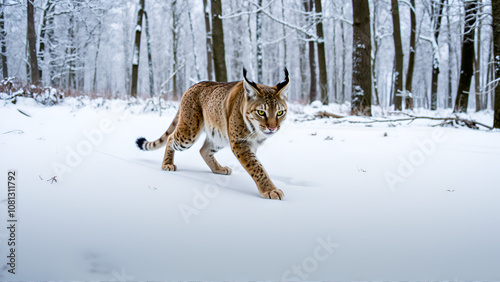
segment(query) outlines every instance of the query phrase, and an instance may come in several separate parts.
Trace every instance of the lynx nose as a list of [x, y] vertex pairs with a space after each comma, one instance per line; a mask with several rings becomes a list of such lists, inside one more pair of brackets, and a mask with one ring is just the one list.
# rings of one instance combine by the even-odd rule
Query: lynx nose
[[271, 132], [275, 131], [277, 127], [268, 127], [268, 128]]

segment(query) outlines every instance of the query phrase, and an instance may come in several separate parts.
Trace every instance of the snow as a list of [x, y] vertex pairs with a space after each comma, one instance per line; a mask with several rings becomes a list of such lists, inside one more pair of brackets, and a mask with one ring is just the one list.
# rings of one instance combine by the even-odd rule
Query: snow
[[[498, 159], [500, 155], [500, 132], [429, 126], [438, 122], [425, 121], [360, 124], [352, 124], [334, 119], [307, 119], [320, 109], [345, 115], [348, 105], [310, 106], [290, 105], [288, 119], [280, 131], [259, 148], [257, 154], [274, 182], [287, 195], [283, 201], [261, 199], [249, 175], [241, 167], [228, 148], [215, 155], [220, 163], [234, 169], [231, 177], [212, 174], [198, 152], [203, 142], [198, 142], [188, 151], [176, 153], [177, 172], [165, 172], [160, 169], [164, 151], [142, 152], [135, 145], [135, 138], [142, 136], [154, 141], [166, 130], [177, 110], [177, 104], [166, 102], [162, 118], [155, 112], [142, 112], [146, 102], [79, 98], [67, 98], [60, 104], [49, 107], [38, 104], [31, 99], [19, 98], [16, 105], [1, 101], [0, 120], [0, 244], [1, 280], [295, 280], [500, 280], [500, 191], [498, 187]], [[6, 273], [7, 241], [7, 173], [9, 169], [17, 169], [17, 274]], [[491, 125], [492, 112], [481, 112], [471, 117]], [[384, 110], [374, 107], [376, 118], [384, 118]], [[369, 119], [361, 117], [348, 117], [352, 121]], [[422, 109], [413, 114], [432, 114]], [[32, 116], [21, 115], [18, 109]]]
[[134, 44], [134, 48], [133, 55], [132, 64], [134, 65], [138, 65], [139, 63], [139, 46], [136, 44]]

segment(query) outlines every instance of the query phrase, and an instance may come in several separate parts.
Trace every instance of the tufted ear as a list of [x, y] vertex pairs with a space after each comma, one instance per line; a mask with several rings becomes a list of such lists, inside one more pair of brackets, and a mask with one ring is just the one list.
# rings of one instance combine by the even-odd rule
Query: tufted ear
[[243, 75], [244, 79], [243, 82], [244, 90], [246, 98], [250, 100], [251, 99], [255, 98], [259, 92], [259, 89], [256, 83], [246, 78], [247, 71], [244, 67], [243, 69]]
[[286, 99], [287, 97], [289, 86], [289, 82], [290, 82], [289, 78], [289, 74], [287, 69], [285, 66], [284, 70], [285, 74], [285, 79], [276, 85], [278, 93], [277, 95], [281, 96], [282, 98]]

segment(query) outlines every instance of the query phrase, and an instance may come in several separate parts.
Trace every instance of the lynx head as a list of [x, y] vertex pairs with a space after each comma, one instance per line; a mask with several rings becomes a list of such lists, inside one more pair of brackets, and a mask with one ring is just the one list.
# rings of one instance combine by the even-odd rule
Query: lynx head
[[284, 69], [285, 75], [285, 79], [273, 87], [257, 84], [246, 77], [247, 70], [244, 67], [243, 72], [243, 85], [246, 102], [244, 106], [244, 114], [245, 122], [251, 131], [254, 131], [266, 137], [270, 136], [277, 132], [280, 128], [281, 123], [286, 119], [287, 111], [287, 105], [286, 100], [289, 87], [289, 75], [287, 69]]

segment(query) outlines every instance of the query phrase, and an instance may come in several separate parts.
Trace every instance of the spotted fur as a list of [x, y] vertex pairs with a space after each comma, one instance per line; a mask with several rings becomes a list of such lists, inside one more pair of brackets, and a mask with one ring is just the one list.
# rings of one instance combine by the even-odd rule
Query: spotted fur
[[269, 176], [255, 155], [257, 147], [261, 145], [265, 140], [279, 131], [282, 122], [286, 119], [287, 111], [286, 98], [289, 86], [289, 77], [288, 72], [285, 68], [285, 79], [274, 87], [258, 84], [246, 78], [246, 70], [243, 69], [243, 80], [238, 82], [223, 83], [213, 82], [201, 82], [188, 89], [183, 95], [178, 113], [167, 130], [160, 138], [153, 142], [149, 142], [144, 138], [139, 138], [135, 141], [141, 150], [154, 150], [166, 145], [165, 153], [161, 168], [167, 171], [175, 171], [176, 167], [173, 162], [175, 151], [181, 151], [189, 149], [204, 130], [207, 137], [200, 151], [203, 158], [213, 173], [231, 175], [231, 169], [220, 165], [214, 157], [214, 154], [224, 147], [230, 146], [232, 151], [245, 170], [249, 173], [255, 182], [262, 197], [272, 199], [282, 199], [284, 195], [282, 191], [276, 188]]

